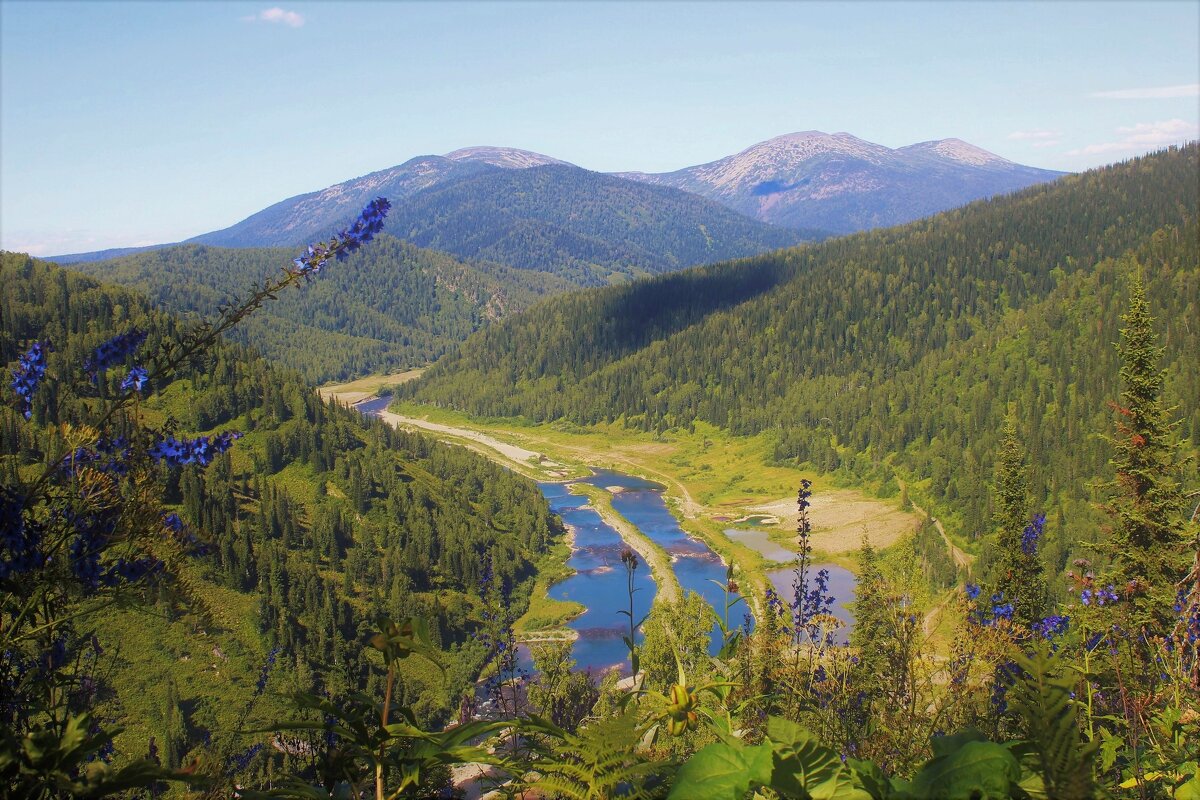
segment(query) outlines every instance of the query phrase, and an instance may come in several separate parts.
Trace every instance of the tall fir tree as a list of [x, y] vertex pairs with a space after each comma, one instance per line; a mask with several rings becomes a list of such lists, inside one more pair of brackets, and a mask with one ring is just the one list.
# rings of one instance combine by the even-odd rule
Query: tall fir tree
[[1173, 625], [1176, 586], [1187, 572], [1187, 559], [1180, 445], [1169, 410], [1162, 401], [1163, 373], [1159, 366], [1164, 350], [1159, 343], [1139, 272], [1131, 283], [1128, 313], [1121, 317], [1124, 324], [1119, 341], [1121, 390], [1114, 435], [1108, 438], [1114, 449], [1111, 461], [1116, 479], [1109, 485], [1110, 499], [1104, 507], [1112, 520], [1112, 532], [1106, 548], [1111, 559], [1105, 577], [1129, 603], [1131, 622], [1136, 626], [1150, 625], [1167, 630]]
[[1014, 618], [1028, 626], [1041, 619], [1045, 610], [1046, 590], [1042, 564], [1037, 554], [1045, 517], [1031, 520], [1028, 496], [1028, 468], [1025, 462], [1025, 451], [1019, 439], [1014, 415], [1010, 415], [1005, 422], [1002, 443], [998, 453], [993, 487], [994, 501], [994, 524], [998, 553], [994, 571], [995, 590], [1013, 604]]
[[891, 612], [886, 585], [878, 563], [878, 555], [869, 538], [865, 534], [857, 556], [858, 568], [853, 610], [855, 622], [849, 637], [850, 645], [858, 651], [858, 661], [856, 668], [857, 681], [872, 698], [878, 693], [885, 671], [886, 655], [881, 646], [889, 634], [887, 618]]

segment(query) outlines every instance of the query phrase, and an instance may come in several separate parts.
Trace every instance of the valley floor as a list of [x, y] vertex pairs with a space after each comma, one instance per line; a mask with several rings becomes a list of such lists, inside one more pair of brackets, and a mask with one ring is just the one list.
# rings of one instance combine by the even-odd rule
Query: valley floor
[[[660, 437], [611, 424], [583, 427], [560, 423], [535, 425], [519, 420], [478, 420], [459, 413], [410, 403], [398, 403], [379, 413], [388, 423], [430, 431], [441, 439], [463, 445], [539, 482], [561, 482], [589, 474], [592, 468], [615, 469], [663, 484], [667, 503], [688, 533], [702, 539], [727, 562], [736, 564], [759, 597], [768, 584], [766, 573], [780, 562], [762, 555], [793, 548], [796, 520], [795, 492], [801, 479], [815, 477], [798, 469], [768, 463], [769, 444], [764, 437], [734, 437], [716, 428], [698, 424], [694, 433], [673, 430]], [[852, 567], [852, 556], [866, 536], [878, 548], [886, 548], [917, 527], [924, 514], [900, 508], [899, 498], [883, 499], [816, 478], [810, 513], [813, 521], [813, 558]], [[322, 387], [321, 395], [349, 405], [372, 399], [376, 390], [416, 378], [419, 370]], [[727, 537], [724, 530], [749, 524], [768, 535], [763, 548]]]

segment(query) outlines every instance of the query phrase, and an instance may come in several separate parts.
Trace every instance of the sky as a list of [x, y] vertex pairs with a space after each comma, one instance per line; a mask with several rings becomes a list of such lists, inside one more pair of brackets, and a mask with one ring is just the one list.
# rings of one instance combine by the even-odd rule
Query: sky
[[512, 2], [133, 2], [0, 0], [0, 248], [43, 256], [175, 241], [230, 225], [276, 202], [428, 154], [474, 145], [519, 146], [599, 171], [668, 171], [721, 158], [779, 134], [809, 130], [849, 133], [891, 147], [954, 136], [1020, 163], [1073, 172], [1200, 137], [1200, 2], [743, 2]]

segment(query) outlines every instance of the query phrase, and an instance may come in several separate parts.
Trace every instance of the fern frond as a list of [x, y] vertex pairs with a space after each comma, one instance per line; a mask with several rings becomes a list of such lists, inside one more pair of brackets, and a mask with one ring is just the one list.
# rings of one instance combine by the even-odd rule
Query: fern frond
[[537, 777], [529, 783], [540, 795], [568, 800], [606, 800], [617, 796], [639, 800], [650, 800], [663, 794], [666, 785], [655, 779], [667, 765], [649, 760], [638, 752], [641, 734], [633, 714], [622, 714], [595, 722], [574, 734], [558, 731], [548, 745], [543, 756], [532, 763], [531, 768]]
[[1078, 706], [1071, 696], [1074, 678], [1064, 674], [1060, 656], [1052, 651], [1047, 642], [1038, 642], [1031, 654], [1015, 654], [1014, 661], [1025, 673], [1010, 692], [1010, 705], [1022, 719], [1028, 739], [1034, 744], [1047, 796], [1064, 800], [1086, 800], [1096, 795], [1093, 762], [1100, 743], [1083, 741], [1079, 721]]

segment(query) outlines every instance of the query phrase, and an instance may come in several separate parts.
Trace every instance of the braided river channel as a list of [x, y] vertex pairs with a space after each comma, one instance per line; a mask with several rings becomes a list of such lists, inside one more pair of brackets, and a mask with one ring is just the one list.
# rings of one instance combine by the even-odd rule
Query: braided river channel
[[[622, 637], [628, 634], [629, 618], [620, 612], [629, 610], [627, 572], [619, 557], [625, 544], [617, 530], [604, 521], [585, 495], [571, 493], [571, 483], [538, 483], [550, 507], [573, 533], [572, 553], [567, 563], [576, 573], [554, 584], [548, 592], [552, 598], [578, 602], [587, 609], [567, 625], [577, 633], [572, 655], [577, 668], [599, 673], [615, 667], [629, 672], [628, 650]], [[688, 535], [665, 504], [662, 485], [613, 471], [596, 469], [590, 477], [573, 480], [611, 491], [613, 509], [669, 554], [673, 570], [683, 592], [697, 592], [716, 610], [724, 613], [726, 564], [703, 542]], [[812, 577], [821, 569], [829, 569], [829, 588], [836, 601], [829, 611], [847, 624], [838, 634], [844, 638], [852, 622], [845, 604], [853, 600], [854, 575], [844, 568], [829, 564], [816, 564], [810, 567]], [[634, 617], [639, 622], [650, 610], [658, 589], [645, 562], [634, 571]], [[792, 568], [784, 567], [769, 571], [768, 576], [785, 604], [793, 599]], [[780, 559], [779, 545], [768, 544], [765, 536], [738, 539], [772, 559]], [[376, 415], [385, 410], [391, 398], [384, 397], [360, 403], [356, 406], [363, 414]], [[742, 625], [748, 610], [745, 603], [737, 603], [729, 612], [730, 626]], [[715, 653], [719, 646], [719, 629], [714, 623], [709, 652]], [[521, 659], [525, 668], [531, 666], [527, 649], [521, 647]], [[735, 536], [746, 531], [730, 531]]]

